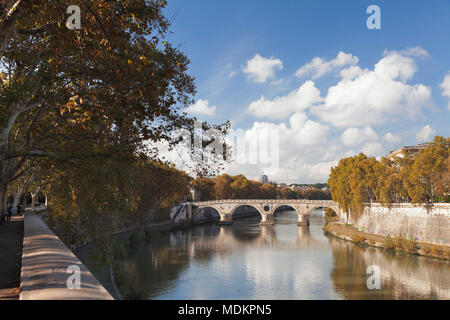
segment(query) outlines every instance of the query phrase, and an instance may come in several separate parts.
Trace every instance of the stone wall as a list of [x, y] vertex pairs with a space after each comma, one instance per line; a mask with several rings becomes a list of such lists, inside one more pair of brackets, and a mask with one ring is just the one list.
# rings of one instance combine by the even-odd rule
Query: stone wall
[[437, 204], [427, 207], [408, 204], [393, 204], [390, 208], [379, 204], [372, 204], [367, 206], [358, 221], [353, 224], [360, 230], [364, 227], [364, 231], [384, 236], [400, 236], [406, 238], [410, 237], [420, 242], [450, 245], [450, 204]]

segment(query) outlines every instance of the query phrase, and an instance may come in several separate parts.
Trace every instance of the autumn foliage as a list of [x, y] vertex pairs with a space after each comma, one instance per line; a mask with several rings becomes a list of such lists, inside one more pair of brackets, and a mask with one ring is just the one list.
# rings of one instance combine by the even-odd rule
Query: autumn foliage
[[192, 182], [192, 186], [200, 193], [200, 201], [228, 199], [303, 199], [320, 200], [331, 199], [330, 192], [311, 188], [304, 190], [293, 191], [290, 187], [279, 188], [273, 183], [267, 183], [263, 185], [260, 182], [247, 179], [244, 175], [231, 176], [226, 173], [215, 178], [203, 178], [197, 179]]
[[372, 157], [368, 157], [362, 153], [357, 156], [341, 159], [336, 167], [332, 168], [329, 180], [333, 200], [338, 202], [344, 211], [349, 212], [356, 218], [361, 214], [364, 203], [377, 202], [388, 205], [392, 203], [407, 202], [418, 204], [429, 204], [435, 202], [446, 202], [450, 200], [449, 176], [450, 162], [450, 138], [436, 136], [433, 141], [428, 147], [422, 150], [416, 155], [409, 154], [391, 159], [384, 157], [379, 161]]

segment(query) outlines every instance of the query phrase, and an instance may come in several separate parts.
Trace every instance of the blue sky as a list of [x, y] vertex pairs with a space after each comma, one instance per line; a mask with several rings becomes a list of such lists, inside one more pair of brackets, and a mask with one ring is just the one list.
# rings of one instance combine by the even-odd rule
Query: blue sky
[[[246, 139], [253, 140], [258, 130], [278, 130], [280, 137], [278, 170], [270, 170], [269, 178], [279, 181], [305, 183], [326, 181], [329, 169], [338, 159], [363, 151], [369, 155], [380, 156], [401, 145], [410, 145], [426, 141], [434, 135], [450, 136], [450, 78], [445, 77], [450, 71], [450, 1], [443, 1], [293, 1], [216, 1], [198, 0], [192, 1], [170, 0], [164, 14], [170, 18], [178, 12], [172, 25], [169, 40], [185, 52], [191, 61], [189, 73], [196, 78], [198, 104], [189, 111], [201, 119], [211, 122], [231, 121], [235, 130], [243, 129]], [[227, 169], [230, 174], [241, 173], [255, 179], [264, 164], [234, 164]], [[377, 4], [381, 10], [381, 30], [369, 30], [366, 25], [368, 5]]]

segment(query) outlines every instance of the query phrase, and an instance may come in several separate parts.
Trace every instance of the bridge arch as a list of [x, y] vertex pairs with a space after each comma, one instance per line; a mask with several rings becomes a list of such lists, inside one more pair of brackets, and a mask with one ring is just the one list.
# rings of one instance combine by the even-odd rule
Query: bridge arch
[[298, 217], [301, 214], [297, 208], [296, 209], [295, 205], [285, 204], [277, 204], [273, 206], [272, 213], [275, 218], [276, 213], [282, 212], [285, 210], [278, 210], [284, 207], [286, 210], [294, 211]]
[[320, 208], [328, 208], [333, 210], [336, 214], [336, 215], [340, 215], [339, 214], [338, 208], [332, 205], [322, 204], [317, 204], [319, 205], [315, 205], [309, 208], [308, 209], [307, 215], [310, 216], [313, 211]]
[[212, 206], [207, 206], [199, 208], [199, 213], [197, 219], [199, 221], [220, 221], [221, 217], [221, 215], [218, 209]]
[[263, 218], [263, 214], [259, 208], [251, 204], [247, 204], [243, 203], [244, 204], [239, 204], [234, 207], [231, 211], [231, 216], [233, 220], [235, 216], [236, 218], [235, 214], [237, 214], [238, 209], [245, 208], [251, 208], [255, 210], [259, 215], [261, 218], [262, 220]]

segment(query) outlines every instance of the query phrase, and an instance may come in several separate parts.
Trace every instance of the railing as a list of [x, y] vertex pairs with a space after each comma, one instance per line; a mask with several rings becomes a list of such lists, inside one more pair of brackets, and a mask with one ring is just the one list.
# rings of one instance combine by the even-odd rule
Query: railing
[[204, 201], [200, 201], [192, 202], [192, 204], [197, 205], [211, 205], [215, 204], [234, 203], [279, 203], [284, 204], [282, 203], [297, 204], [318, 204], [337, 205], [338, 203], [331, 200], [315, 200], [293, 199], [231, 199], [227, 200], [220, 200]]

